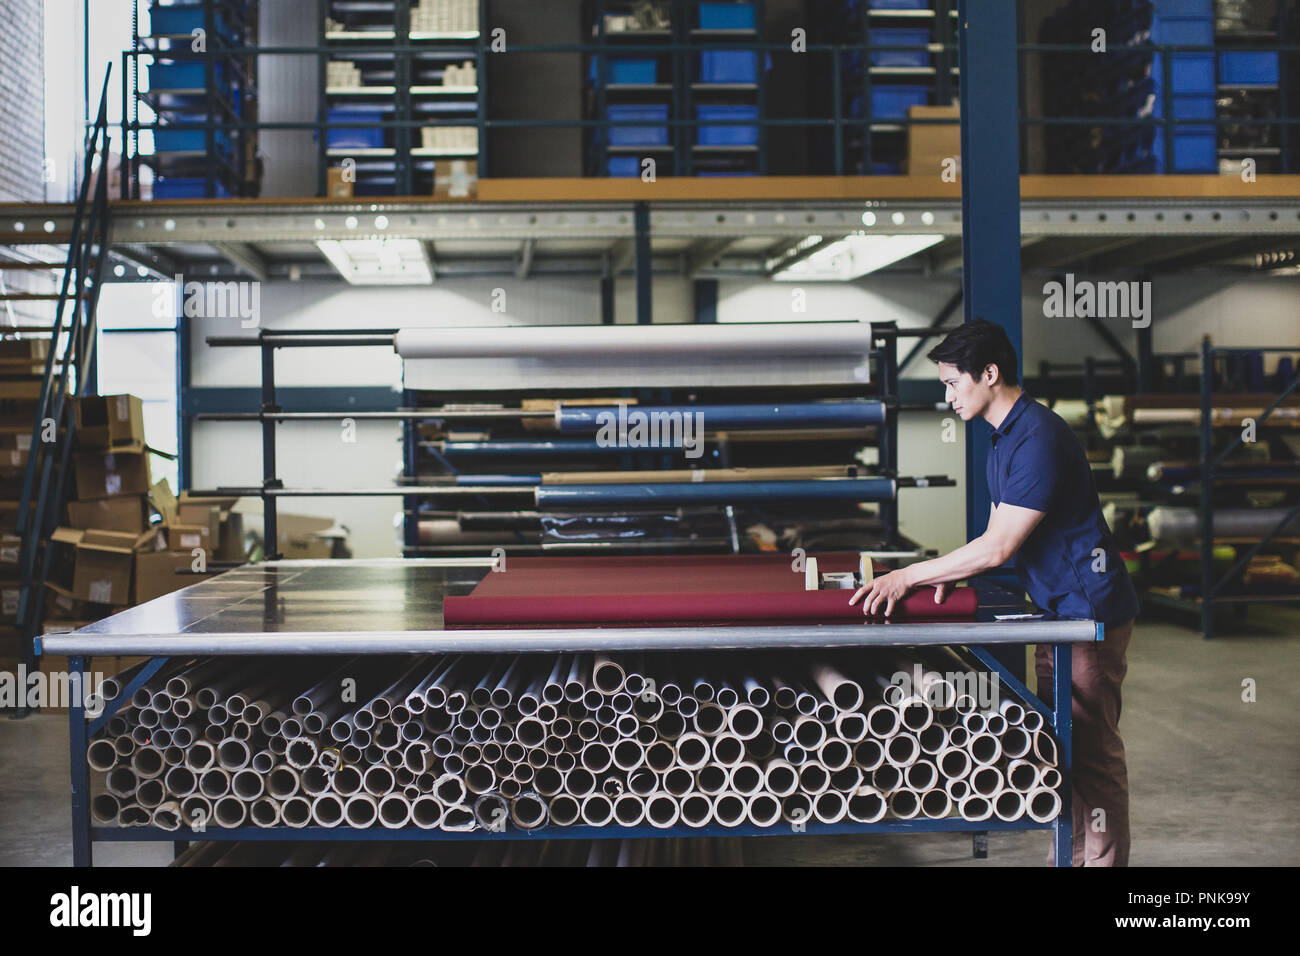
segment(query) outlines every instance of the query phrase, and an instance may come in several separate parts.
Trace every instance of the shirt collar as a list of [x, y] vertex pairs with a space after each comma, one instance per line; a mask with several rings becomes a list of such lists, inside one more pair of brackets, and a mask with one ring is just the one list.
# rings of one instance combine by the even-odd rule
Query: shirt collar
[[1027, 408], [1032, 400], [1023, 389], [1020, 395], [1006, 415], [1000, 425], [993, 428], [993, 434], [994, 440], [1005, 435]]

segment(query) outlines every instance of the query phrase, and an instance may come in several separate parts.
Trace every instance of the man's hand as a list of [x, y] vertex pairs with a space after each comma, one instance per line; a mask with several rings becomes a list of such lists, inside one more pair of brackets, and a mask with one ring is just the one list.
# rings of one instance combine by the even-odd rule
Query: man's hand
[[869, 583], [856, 591], [850, 600], [851, 606], [861, 599], [863, 603], [863, 613], [868, 616], [877, 616], [882, 613], [887, 617], [892, 614], [895, 604], [903, 599], [911, 588], [906, 575], [906, 568], [876, 577]]

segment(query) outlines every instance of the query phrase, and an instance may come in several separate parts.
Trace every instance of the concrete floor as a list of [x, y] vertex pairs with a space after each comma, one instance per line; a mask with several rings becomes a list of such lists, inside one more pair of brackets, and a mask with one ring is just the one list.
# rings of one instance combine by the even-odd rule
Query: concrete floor
[[[1132, 866], [1232, 865], [1293, 866], [1300, 863], [1300, 744], [1294, 728], [1300, 707], [1300, 611], [1259, 607], [1238, 627], [1221, 629], [1222, 638], [1208, 643], [1191, 629], [1155, 618], [1139, 623], [1130, 647], [1122, 726], [1128, 752], [1133, 835]], [[0, 866], [71, 865], [66, 717], [50, 714], [21, 720], [0, 720]], [[972, 861], [970, 836], [929, 834], [824, 837], [787, 835], [747, 840], [746, 862], [755, 865], [812, 865], [1037, 866], [1044, 862], [1048, 836], [1045, 832], [990, 834], [988, 861]], [[165, 865], [171, 858], [170, 844], [96, 844], [95, 859], [98, 865]], [[1257, 703], [1242, 702], [1242, 681], [1255, 680]]]

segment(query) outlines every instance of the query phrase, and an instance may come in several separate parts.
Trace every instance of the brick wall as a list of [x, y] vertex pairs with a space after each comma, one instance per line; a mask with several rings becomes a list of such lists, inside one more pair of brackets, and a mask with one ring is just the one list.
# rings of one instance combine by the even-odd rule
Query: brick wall
[[[43, 36], [43, 0], [0, 0], [0, 88], [0, 201], [42, 201], [44, 197], [42, 166], [44, 157]], [[68, 62], [69, 69], [75, 68], [75, 62]]]

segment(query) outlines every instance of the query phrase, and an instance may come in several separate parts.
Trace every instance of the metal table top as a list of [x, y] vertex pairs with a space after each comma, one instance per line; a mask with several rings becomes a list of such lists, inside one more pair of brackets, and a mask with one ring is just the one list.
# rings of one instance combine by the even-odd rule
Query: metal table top
[[1022, 643], [1073, 643], [1100, 639], [1101, 626], [1090, 621], [903, 622], [850, 624], [714, 625], [446, 629], [441, 612], [444, 595], [468, 594], [493, 564], [492, 558], [429, 558], [266, 562], [241, 567], [109, 617], [69, 634], [51, 634], [37, 640], [38, 653], [60, 655], [167, 655], [355, 654], [726, 649]]

